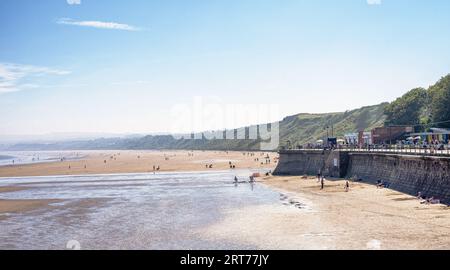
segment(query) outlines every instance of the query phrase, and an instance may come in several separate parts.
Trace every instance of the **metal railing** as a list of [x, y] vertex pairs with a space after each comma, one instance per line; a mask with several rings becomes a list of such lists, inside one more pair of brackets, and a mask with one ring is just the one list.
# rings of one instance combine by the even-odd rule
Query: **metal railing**
[[439, 145], [372, 145], [361, 147], [354, 145], [339, 145], [331, 147], [325, 147], [321, 146], [313, 147], [292, 148], [288, 149], [289, 148], [280, 149], [283, 151], [289, 151], [314, 150], [318, 151], [331, 150], [337, 151], [358, 152], [371, 153], [402, 154], [407, 155], [430, 156], [439, 156], [450, 157], [450, 146], [447, 144], [443, 144]]

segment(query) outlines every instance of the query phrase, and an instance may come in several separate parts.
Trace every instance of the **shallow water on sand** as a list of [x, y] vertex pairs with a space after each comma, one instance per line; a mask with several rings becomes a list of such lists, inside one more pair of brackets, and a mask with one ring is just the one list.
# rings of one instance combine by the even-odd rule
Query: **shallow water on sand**
[[188, 173], [135, 174], [112, 175], [6, 178], [0, 179], [0, 186], [16, 186], [26, 188], [19, 191], [7, 193], [0, 193], [0, 199], [60, 199], [60, 202], [50, 204], [49, 208], [18, 214], [8, 214], [7, 219], [0, 219], [0, 249], [65, 249], [69, 240], [76, 240], [83, 249], [240, 249], [255, 248], [239, 243], [230, 243], [201, 238], [200, 229], [221, 221], [225, 212], [242, 207], [265, 205], [276, 205], [282, 207], [279, 193], [259, 184], [241, 183], [236, 185], [232, 182], [236, 173], [241, 180], [247, 180], [251, 171], [243, 171]]

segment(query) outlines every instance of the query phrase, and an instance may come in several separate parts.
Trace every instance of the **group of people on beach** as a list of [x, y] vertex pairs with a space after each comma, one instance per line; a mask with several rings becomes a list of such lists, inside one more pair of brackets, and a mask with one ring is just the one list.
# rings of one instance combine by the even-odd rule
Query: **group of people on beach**
[[[254, 183], [256, 182], [256, 178], [261, 177], [261, 174], [259, 173], [253, 173], [253, 174], [249, 176], [249, 183]], [[234, 182], [235, 184], [239, 183], [239, 180], [237, 176], [234, 177]], [[271, 169], [270, 171], [267, 172], [263, 175], [267, 176], [270, 176], [272, 173]]]
[[[255, 178], [254, 176], [250, 176], [249, 179], [249, 183], [253, 183], [255, 182]], [[239, 183], [239, 180], [237, 176], [235, 176], [234, 179], [234, 183], [237, 184]]]
[[[321, 187], [320, 190], [323, 190], [325, 187], [325, 176], [323, 175], [321, 170], [319, 170], [317, 176], [317, 182], [320, 182]], [[348, 180], [347, 180], [344, 187], [345, 192], [349, 192], [350, 188], [350, 185]]]
[[435, 199], [432, 195], [432, 197], [429, 197], [423, 196], [422, 192], [418, 192], [417, 198], [422, 201], [419, 203], [424, 204], [440, 204], [440, 200], [439, 199]]

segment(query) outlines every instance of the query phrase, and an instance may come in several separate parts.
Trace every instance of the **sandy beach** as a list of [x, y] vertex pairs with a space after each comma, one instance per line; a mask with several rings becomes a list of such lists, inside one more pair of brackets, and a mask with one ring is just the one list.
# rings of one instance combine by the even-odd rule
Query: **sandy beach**
[[350, 192], [344, 192], [345, 181], [326, 181], [324, 190], [320, 190], [320, 185], [314, 177], [303, 179], [299, 177], [270, 177], [260, 180], [266, 185], [279, 191], [281, 200], [287, 205], [291, 205], [296, 211], [282, 210], [259, 206], [249, 209], [241, 209], [228, 213], [226, 218], [220, 223], [209, 227], [202, 233], [213, 239], [221, 239], [225, 241], [241, 241], [261, 248], [278, 249], [450, 249], [450, 208], [443, 205], [429, 205], [421, 204], [417, 198], [387, 189], [378, 189], [374, 186], [361, 183], [350, 183]]
[[[0, 177], [44, 176], [53, 175], [75, 175], [98, 174], [137, 173], [146, 173], [154, 171], [153, 166], [155, 166], [155, 170], [164, 172], [173, 171], [197, 171], [226, 170], [230, 169], [230, 162], [237, 169], [242, 169], [275, 168], [278, 156], [278, 153], [248, 152], [200, 151], [96, 151], [80, 152], [84, 157], [77, 160], [19, 165], [0, 166]], [[267, 154], [270, 158], [271, 164], [266, 164], [266, 158]], [[208, 165], [212, 165], [211, 169]]]
[[[225, 212], [219, 221], [196, 230], [195, 233], [206, 239], [213, 241], [234, 242], [262, 249], [450, 249], [450, 208], [444, 205], [433, 205], [421, 204], [417, 198], [388, 189], [379, 189], [375, 186], [356, 182], [350, 182], [350, 191], [344, 192], [345, 180], [325, 181], [325, 189], [320, 191], [320, 185], [314, 177], [280, 177], [273, 176], [258, 178], [258, 185], [263, 185], [279, 193], [279, 204], [246, 206]], [[90, 153], [80, 160], [10, 166], [0, 167], [0, 177], [44, 175], [75, 175], [153, 172], [153, 165], [160, 168], [160, 172], [191, 171], [207, 171], [230, 170], [229, 161], [238, 169], [275, 168], [277, 155], [272, 153], [161, 151], [104, 151]], [[7, 214], [24, 214], [37, 209], [50, 209], [57, 200], [0, 200], [0, 219], [8, 218]], [[13, 186], [0, 187], [0, 194], [19, 192], [28, 187], [23, 185]], [[64, 207], [84, 209], [85, 199]], [[264, 164], [266, 154], [270, 156], [271, 164]], [[95, 209], [96, 201], [88, 203]], [[212, 163], [212, 168], [206, 167]], [[98, 184], [94, 181], [90, 184]]]

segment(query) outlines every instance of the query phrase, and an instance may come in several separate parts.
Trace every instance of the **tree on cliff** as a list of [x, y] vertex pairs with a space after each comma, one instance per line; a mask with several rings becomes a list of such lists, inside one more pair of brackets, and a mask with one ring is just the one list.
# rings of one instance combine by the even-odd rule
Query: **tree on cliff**
[[385, 107], [386, 125], [414, 125], [420, 123], [421, 119], [427, 99], [427, 91], [423, 88], [415, 88], [396, 100]]
[[430, 97], [431, 105], [431, 121], [438, 124], [433, 125], [435, 126], [445, 128], [450, 128], [450, 122], [448, 122], [450, 119], [450, 74], [441, 79], [434, 85], [429, 88], [428, 92]]

